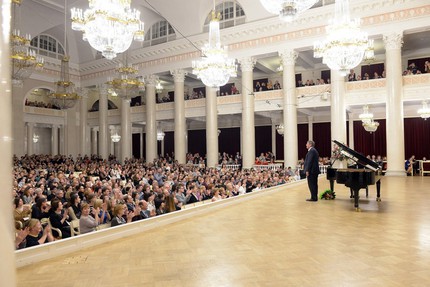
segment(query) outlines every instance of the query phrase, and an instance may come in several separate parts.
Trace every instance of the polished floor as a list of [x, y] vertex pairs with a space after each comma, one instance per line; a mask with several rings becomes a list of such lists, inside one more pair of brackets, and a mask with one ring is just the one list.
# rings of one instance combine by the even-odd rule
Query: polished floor
[[[335, 186], [337, 198], [332, 201], [305, 202], [308, 195], [306, 184], [291, 186], [209, 212], [196, 218], [189, 219], [116, 242], [112, 242], [67, 256], [18, 269], [18, 286], [68, 286], [72, 287], [93, 286], [199, 286], [404, 286], [430, 286], [430, 177], [382, 177], [381, 194], [382, 201], [378, 204], [375, 199], [375, 186], [369, 187], [369, 198], [364, 198], [364, 190], [360, 202], [361, 212], [355, 212], [346, 187], [339, 185]], [[320, 192], [328, 187], [328, 182], [320, 177]]]

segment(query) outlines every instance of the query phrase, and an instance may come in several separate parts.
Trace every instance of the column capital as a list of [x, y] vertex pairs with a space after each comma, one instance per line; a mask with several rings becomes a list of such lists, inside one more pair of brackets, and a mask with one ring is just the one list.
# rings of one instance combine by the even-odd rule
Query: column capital
[[295, 65], [296, 60], [298, 56], [298, 53], [293, 49], [284, 49], [283, 51], [279, 52], [279, 54], [281, 58], [281, 62], [283, 66], [290, 65]]
[[184, 82], [185, 78], [185, 76], [189, 73], [184, 70], [180, 69], [175, 69], [177, 70], [170, 70], [170, 72], [174, 79], [174, 82]]
[[403, 33], [394, 32], [389, 34], [383, 35], [383, 39], [385, 47], [386, 50], [401, 49], [403, 44]]
[[245, 57], [238, 60], [241, 66], [241, 70], [244, 71], [253, 71], [253, 69], [256, 63], [256, 59], [251, 57]]
[[144, 76], [145, 84], [148, 85], [154, 86], [156, 85], [158, 80], [159, 80], [159, 77], [155, 75], [151, 74], [152, 75], [148, 75]]

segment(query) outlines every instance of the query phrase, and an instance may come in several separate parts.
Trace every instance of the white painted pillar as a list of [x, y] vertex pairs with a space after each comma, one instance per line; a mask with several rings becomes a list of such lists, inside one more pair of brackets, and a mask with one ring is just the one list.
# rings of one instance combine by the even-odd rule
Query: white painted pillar
[[308, 116], [308, 138], [309, 140], [313, 140], [313, 116]]
[[219, 148], [218, 141], [218, 133], [217, 110], [217, 104], [216, 89], [211, 87], [206, 86], [206, 136], [207, 158], [207, 167], [216, 167], [218, 163], [218, 152]]
[[282, 61], [283, 69], [283, 101], [284, 105], [283, 114], [284, 135], [283, 139], [284, 155], [284, 167], [290, 166], [293, 167], [297, 165], [298, 161], [298, 142], [297, 119], [297, 100], [295, 92], [296, 88], [295, 83], [295, 63], [298, 53], [291, 49], [286, 49], [280, 53]]
[[[391, 176], [406, 176], [404, 167], [405, 157], [404, 128], [403, 93], [402, 63], [401, 54], [401, 49], [403, 42], [403, 34], [401, 33], [393, 33], [388, 35], [384, 35], [383, 38], [386, 50], [386, 61], [385, 65], [386, 73], [386, 85], [387, 89], [386, 108], [386, 127], [387, 149], [387, 168], [386, 175]], [[410, 155], [406, 155], [407, 159]]]
[[271, 127], [271, 136], [272, 148], [272, 152], [274, 156], [275, 154], [276, 160], [278, 158], [276, 152], [277, 152], [276, 147], [276, 132], [277, 134], [276, 125], [272, 118]]
[[27, 155], [30, 155], [34, 154], [34, 145], [33, 141], [34, 129], [34, 123], [29, 123], [31, 122], [27, 123]]
[[342, 143], [346, 144], [346, 119], [345, 96], [345, 77], [341, 75], [339, 71], [331, 70], [331, 139], [336, 140]]
[[94, 127], [91, 130], [91, 154], [97, 155], [98, 154], [97, 149], [98, 143], [97, 136], [98, 128]]
[[348, 137], [349, 141], [349, 147], [352, 149], [354, 149], [354, 118], [353, 113], [348, 113], [348, 117], [349, 121], [348, 120], [349, 128], [349, 133]]
[[88, 112], [87, 95], [86, 97], [87, 91], [85, 91], [83, 96], [81, 97], [80, 102], [80, 147], [79, 152], [82, 156], [90, 154], [88, 149], [89, 145], [88, 131], [89, 133], [88, 124]]
[[59, 140], [58, 136], [59, 134], [58, 130], [58, 126], [56, 125], [52, 125], [51, 130], [51, 153], [53, 156], [58, 155]]
[[248, 57], [238, 60], [241, 66], [242, 74], [242, 125], [241, 123], [242, 131], [241, 144], [243, 152], [242, 168], [248, 169], [253, 167], [255, 160], [255, 119], [254, 117], [255, 105], [253, 87], [253, 70], [256, 60], [252, 58]]
[[156, 93], [155, 86], [158, 80], [158, 77], [154, 75], [149, 75], [145, 77], [146, 89], [146, 162], [151, 162], [155, 159], [158, 158], [157, 153], [157, 137], [156, 114]]
[[143, 129], [140, 133], [140, 158], [141, 158], [145, 157], [142, 155], [144, 155], [143, 150], [143, 142], [144, 134]]
[[12, 104], [10, 64], [9, 46], [10, 38], [10, 24], [11, 0], [6, 0], [1, 2], [1, 15], [0, 19], [2, 30], [0, 34], [0, 49], [1, 53], [0, 62], [0, 91], [1, 95], [0, 100], [0, 149], [2, 160], [0, 167], [0, 182], [2, 189], [0, 193], [0, 252], [1, 256], [0, 265], [0, 286], [16, 286], [16, 271], [15, 262], [16, 260], [14, 252], [15, 248], [15, 235], [13, 223], [13, 213], [11, 201], [12, 187], [11, 177], [13, 152], [12, 151], [13, 144], [12, 139]]
[[108, 146], [110, 139], [108, 132], [107, 113], [108, 115], [108, 104], [107, 89], [104, 88], [100, 90], [99, 99], [99, 154], [102, 159], [108, 159], [109, 152], [108, 150]]
[[130, 104], [131, 100], [123, 98], [121, 101], [121, 139], [120, 143], [121, 151], [121, 155], [120, 162], [123, 163], [125, 162], [125, 159], [130, 159], [131, 157], [131, 144], [132, 132], [131, 123], [130, 108]]
[[63, 125], [62, 124], [59, 128], [60, 138], [59, 147], [60, 151], [58, 152], [62, 155], [66, 155], [66, 151], [65, 144], [66, 146], [65, 140], [66, 136], [65, 135], [65, 126]]
[[187, 74], [184, 70], [171, 70], [170, 72], [173, 77], [174, 81], [174, 148], [175, 160], [177, 160], [179, 164], [186, 164], [186, 151], [187, 149], [185, 145], [186, 143], [186, 122], [185, 111], [184, 88], [184, 81]]

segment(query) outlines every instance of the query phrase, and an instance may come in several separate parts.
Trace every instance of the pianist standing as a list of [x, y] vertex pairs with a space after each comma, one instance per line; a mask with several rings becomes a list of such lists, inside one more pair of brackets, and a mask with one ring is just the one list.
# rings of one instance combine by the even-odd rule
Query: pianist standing
[[315, 142], [310, 140], [306, 144], [306, 148], [309, 150], [305, 158], [304, 165], [304, 170], [307, 180], [311, 196], [307, 201], [318, 201], [318, 176], [320, 172], [319, 167], [319, 154], [315, 147]]

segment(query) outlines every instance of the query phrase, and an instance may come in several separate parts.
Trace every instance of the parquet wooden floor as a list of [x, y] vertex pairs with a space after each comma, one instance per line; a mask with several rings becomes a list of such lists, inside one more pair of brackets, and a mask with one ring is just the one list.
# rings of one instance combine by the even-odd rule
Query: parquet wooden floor
[[[94, 286], [106, 287], [123, 286], [351, 286], [430, 286], [430, 177], [382, 177], [381, 204], [375, 201], [375, 186], [369, 187], [369, 199], [365, 198], [362, 189], [360, 202], [361, 212], [355, 212], [347, 188], [342, 185], [335, 185], [337, 197], [334, 201], [305, 202], [309, 195], [306, 183], [290, 187], [282, 187], [278, 190], [250, 200], [239, 202], [194, 218], [153, 230], [140, 235], [96, 247], [63, 257], [18, 269], [18, 286], [66, 286], [71, 287]], [[328, 187], [328, 181], [320, 177], [320, 192]]]

